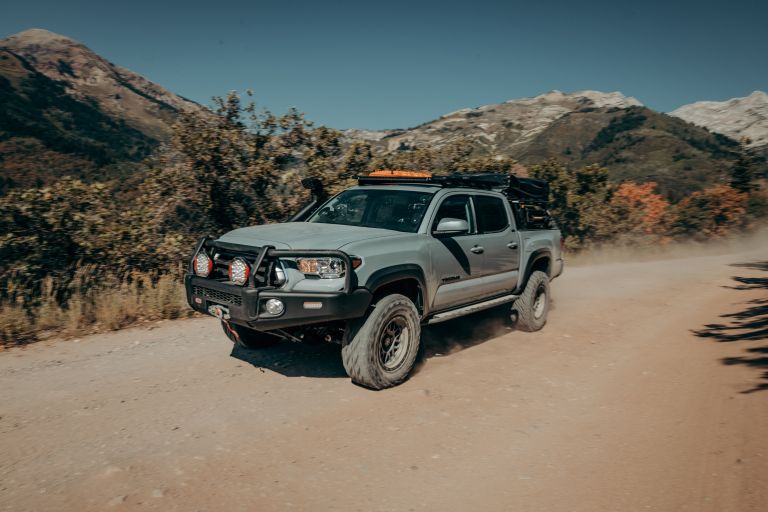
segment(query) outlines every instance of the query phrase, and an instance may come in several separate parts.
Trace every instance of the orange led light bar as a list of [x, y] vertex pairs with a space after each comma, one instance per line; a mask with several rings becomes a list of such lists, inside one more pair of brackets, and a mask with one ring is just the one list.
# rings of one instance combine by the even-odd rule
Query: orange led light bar
[[370, 173], [369, 176], [394, 177], [417, 177], [428, 178], [432, 177], [432, 173], [427, 171], [420, 171], [398, 170], [385, 170], [377, 170]]

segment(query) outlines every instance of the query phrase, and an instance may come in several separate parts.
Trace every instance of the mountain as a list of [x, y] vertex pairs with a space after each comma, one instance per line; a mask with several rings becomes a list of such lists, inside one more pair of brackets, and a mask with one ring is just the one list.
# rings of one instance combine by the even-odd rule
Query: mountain
[[675, 200], [694, 191], [724, 180], [728, 169], [737, 157], [738, 143], [720, 134], [715, 134], [679, 119], [643, 107], [636, 106], [623, 109], [599, 109], [571, 112], [552, 123], [528, 144], [513, 156], [527, 166], [549, 158], [555, 158], [574, 167], [597, 164], [607, 168], [614, 181], [657, 182], [662, 193]]
[[747, 97], [735, 98], [723, 102], [703, 101], [685, 105], [673, 111], [669, 114], [696, 125], [705, 127], [712, 131], [724, 134], [738, 140], [745, 136], [752, 140], [750, 146], [768, 155], [768, 94], [761, 91], [755, 91]]
[[4, 114], [0, 120], [0, 192], [10, 187], [46, 183], [63, 175], [72, 175], [86, 179], [103, 179], [130, 174], [138, 162], [149, 154], [161, 142], [169, 138], [173, 121], [181, 110], [203, 108], [199, 105], [174, 94], [130, 71], [115, 65], [99, 56], [82, 44], [64, 36], [40, 29], [32, 29], [0, 40], [0, 107]]
[[84, 45], [67, 37], [41, 29], [31, 29], [1, 40], [0, 46], [24, 59], [38, 72], [52, 80], [63, 84], [67, 93], [80, 101], [91, 102], [110, 117], [122, 119], [129, 126], [157, 140], [167, 137], [170, 133], [169, 125], [179, 111], [186, 109], [201, 109], [198, 104], [168, 91], [160, 86], [131, 71], [116, 65], [99, 56]]
[[444, 115], [437, 119], [410, 129], [381, 131], [350, 130], [345, 133], [349, 138], [361, 138], [379, 143], [379, 147], [391, 151], [401, 147], [422, 146], [438, 147], [461, 138], [472, 140], [481, 148], [490, 152], [507, 154], [512, 153], [525, 146], [552, 123], [566, 114], [584, 109], [605, 108], [622, 108], [641, 105], [637, 100], [617, 92], [607, 93], [585, 91], [567, 94], [557, 90], [539, 96], [461, 110]]
[[[344, 134], [348, 141], [363, 140], [370, 142], [375, 152], [382, 153], [417, 147], [439, 148], [459, 139], [473, 141], [476, 153], [508, 156], [527, 166], [555, 157], [575, 167], [596, 163], [607, 167], [615, 180], [657, 181], [664, 192], [674, 198], [724, 179], [739, 147], [731, 137], [750, 136], [755, 147], [768, 148], [768, 95], [759, 92], [723, 103], [703, 102], [679, 108], [672, 116], [649, 110], [636, 99], [617, 92], [584, 91], [569, 93], [553, 91], [542, 95], [456, 111], [412, 128], [385, 131], [347, 130]], [[13, 187], [45, 184], [68, 174], [87, 180], [116, 180], [128, 190], [140, 178], [138, 163], [170, 136], [172, 122], [185, 110], [207, 111], [203, 107], [171, 92], [133, 72], [109, 62], [75, 40], [45, 30], [32, 29], [0, 40], [0, 194]]]
[[421, 146], [439, 147], [459, 139], [467, 139], [474, 142], [476, 153], [503, 155], [529, 166], [550, 158], [556, 158], [575, 167], [592, 164], [606, 166], [614, 180], [656, 181], [662, 191], [673, 199], [721, 180], [737, 155], [738, 144], [730, 138], [647, 108], [634, 98], [615, 92], [584, 91], [571, 93], [553, 91], [539, 96], [457, 111], [410, 129], [381, 131], [348, 130], [344, 135], [351, 140], [367, 140], [377, 152], [389, 152]]

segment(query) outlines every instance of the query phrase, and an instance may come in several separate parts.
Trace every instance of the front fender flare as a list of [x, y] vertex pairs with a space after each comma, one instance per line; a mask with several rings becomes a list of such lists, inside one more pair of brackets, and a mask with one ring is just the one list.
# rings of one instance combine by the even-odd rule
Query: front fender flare
[[429, 297], [427, 288], [425, 275], [423, 270], [418, 264], [400, 264], [380, 269], [371, 274], [364, 286], [373, 294], [381, 287], [397, 281], [409, 279], [415, 280], [420, 288], [422, 296], [422, 304], [423, 314], [427, 315], [428, 303], [427, 297]]

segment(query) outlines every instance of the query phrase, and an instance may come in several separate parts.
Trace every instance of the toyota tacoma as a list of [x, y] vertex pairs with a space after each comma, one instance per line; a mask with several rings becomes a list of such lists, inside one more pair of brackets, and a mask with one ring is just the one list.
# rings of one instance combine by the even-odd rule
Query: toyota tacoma
[[422, 327], [494, 307], [506, 307], [519, 330], [536, 331], [545, 325], [550, 304], [550, 281], [563, 271], [561, 235], [547, 211], [548, 184], [540, 180], [493, 173], [434, 176], [424, 172], [378, 171], [358, 178], [358, 184], [323, 202], [322, 184], [316, 179], [304, 180], [303, 185], [313, 191], [314, 200], [288, 222], [235, 229], [218, 238], [203, 237], [196, 246], [185, 280], [188, 303], [197, 311], [218, 317], [227, 336], [236, 343], [251, 349], [266, 348], [277, 340], [339, 342], [345, 370], [354, 382], [373, 389], [389, 388], [406, 380], [419, 355]]

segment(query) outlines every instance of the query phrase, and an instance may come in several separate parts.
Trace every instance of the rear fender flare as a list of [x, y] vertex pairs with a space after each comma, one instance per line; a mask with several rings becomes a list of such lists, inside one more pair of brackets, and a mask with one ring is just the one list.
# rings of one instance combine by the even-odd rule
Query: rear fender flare
[[518, 286], [518, 291], [522, 291], [525, 287], [532, 272], [537, 263], [547, 259], [547, 275], [551, 277], [553, 259], [551, 250], [547, 248], [541, 248], [543, 249], [538, 249], [532, 252], [527, 261], [525, 271], [522, 275], [522, 279]]

